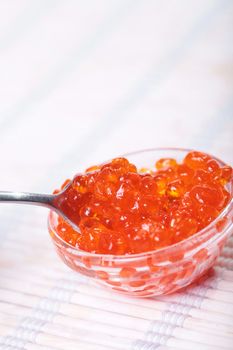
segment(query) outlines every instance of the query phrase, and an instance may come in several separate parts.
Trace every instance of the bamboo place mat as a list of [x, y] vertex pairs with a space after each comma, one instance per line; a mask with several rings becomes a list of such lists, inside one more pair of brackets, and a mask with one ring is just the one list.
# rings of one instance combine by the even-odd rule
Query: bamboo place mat
[[[130, 151], [154, 147], [169, 146], [199, 149], [214, 154], [229, 163], [233, 164], [233, 119], [232, 88], [233, 84], [232, 45], [233, 2], [222, 0], [168, 0], [90, 0], [84, 1], [68, 0], [9, 0], [0, 2], [0, 176], [1, 190], [51, 192], [66, 178], [88, 166]], [[88, 349], [157, 350], [193, 349], [198, 350], [233, 349], [233, 241], [231, 237], [216, 265], [202, 281], [183, 292], [151, 299], [134, 299], [113, 293], [93, 285], [90, 281], [67, 268], [56, 256], [47, 231], [47, 209], [1, 204], [0, 209], [0, 350], [84, 350]]]

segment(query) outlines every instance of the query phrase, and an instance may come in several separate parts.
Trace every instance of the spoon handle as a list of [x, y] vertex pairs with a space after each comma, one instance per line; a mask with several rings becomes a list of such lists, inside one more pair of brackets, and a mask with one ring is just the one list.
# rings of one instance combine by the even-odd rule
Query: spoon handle
[[9, 202], [16, 203], [21, 203], [34, 205], [38, 205], [42, 206], [51, 207], [53, 202], [54, 196], [49, 194], [39, 194], [23, 192], [18, 192], [0, 191], [0, 202], [11, 203]]
[[63, 203], [64, 199], [63, 196], [66, 190], [55, 195], [49, 194], [39, 194], [23, 192], [18, 192], [0, 191], [0, 203], [14, 203], [35, 205], [39, 206], [43, 206], [53, 210], [59, 215], [63, 217], [63, 219], [71, 225], [73, 229], [80, 233], [79, 228], [76, 223], [67, 216], [65, 211], [65, 207], [63, 207]]

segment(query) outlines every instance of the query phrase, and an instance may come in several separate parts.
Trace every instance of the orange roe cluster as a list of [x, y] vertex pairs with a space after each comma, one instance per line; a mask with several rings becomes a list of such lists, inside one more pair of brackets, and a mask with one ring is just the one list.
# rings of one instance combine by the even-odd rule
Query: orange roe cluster
[[[145, 169], [139, 170], [125, 158], [117, 158], [106, 164], [89, 168], [86, 173], [76, 175], [72, 181], [72, 186], [67, 190], [63, 207], [66, 212], [79, 226], [80, 232], [75, 231], [59, 217], [57, 228], [59, 235], [68, 243], [85, 251], [95, 253], [119, 255], [140, 253], [158, 249], [174, 244], [191, 236], [212, 222], [229, 202], [230, 195], [224, 186], [232, 179], [232, 169], [229, 165], [221, 167], [215, 159], [208, 155], [197, 151], [192, 151], [186, 155], [182, 163], [178, 164], [176, 160], [171, 158], [159, 159], [156, 163], [154, 169]], [[62, 189], [66, 186], [69, 180], [62, 185]]]

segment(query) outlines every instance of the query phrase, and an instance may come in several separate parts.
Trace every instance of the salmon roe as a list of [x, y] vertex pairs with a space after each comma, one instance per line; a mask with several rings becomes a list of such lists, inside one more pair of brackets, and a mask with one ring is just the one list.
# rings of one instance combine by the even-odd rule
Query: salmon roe
[[[232, 168], [228, 166], [220, 167], [217, 161], [207, 154], [195, 151], [187, 153], [182, 163], [178, 164], [176, 160], [171, 158], [159, 159], [155, 164], [155, 169], [143, 169], [139, 170], [125, 158], [117, 158], [108, 163], [88, 168], [85, 173], [76, 175], [72, 181], [72, 186], [67, 189], [63, 205], [66, 209], [66, 213], [71, 217], [80, 228], [80, 232], [75, 231], [60, 217], [58, 218], [57, 231], [62, 239], [73, 246], [88, 252], [95, 253], [120, 255], [141, 253], [162, 248], [186, 239], [205, 227], [212, 222], [229, 202], [230, 195], [224, 186], [232, 179]], [[66, 180], [62, 189], [71, 181]]]

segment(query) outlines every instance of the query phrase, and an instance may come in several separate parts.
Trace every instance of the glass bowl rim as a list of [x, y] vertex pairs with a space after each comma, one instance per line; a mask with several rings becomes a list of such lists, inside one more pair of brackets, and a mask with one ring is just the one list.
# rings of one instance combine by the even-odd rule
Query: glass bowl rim
[[[65, 246], [80, 256], [87, 257], [104, 258], [106, 262], [106, 260], [120, 260], [124, 259], [128, 260], [133, 260], [137, 258], [142, 258], [148, 255], [158, 254], [175, 250], [179, 251], [179, 247], [180, 247], [186, 243], [190, 243], [194, 239], [198, 238], [204, 234], [209, 232], [210, 229], [215, 226], [217, 222], [223, 218], [233, 207], [233, 195], [231, 192], [231, 198], [229, 202], [222, 212], [208, 225], [193, 235], [183, 240], [171, 245], [162, 248], [135, 254], [129, 254], [121, 255], [93, 253], [85, 251], [73, 246], [61, 238], [54, 227], [52, 227], [51, 222], [53, 216], [55, 215], [60, 216], [52, 210], [50, 210], [48, 218], [48, 228], [52, 231], [54, 236]], [[170, 151], [185, 152], [198, 151], [193, 149], [173, 147], [158, 147], [154, 148], [150, 148], [131, 152], [118, 156], [119, 157], [127, 157], [147, 152], [160, 151]], [[218, 158], [208, 153], [204, 152], [204, 153], [209, 155], [215, 160], [223, 166], [228, 165]], [[108, 160], [100, 164], [104, 164], [111, 160]], [[233, 187], [233, 180], [231, 180], [231, 184]], [[200, 246], [203, 244], [201, 242]], [[203, 152], [199, 151], [197, 152]]]

